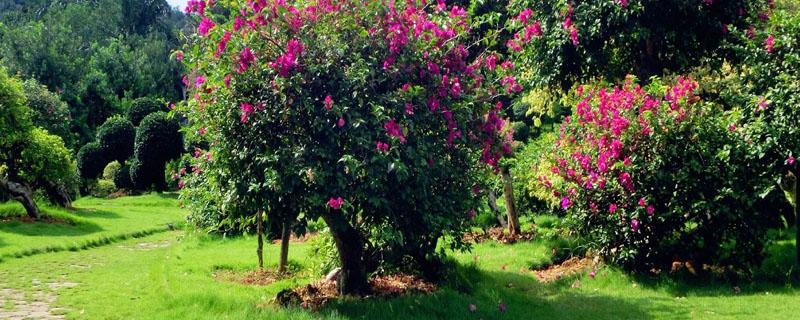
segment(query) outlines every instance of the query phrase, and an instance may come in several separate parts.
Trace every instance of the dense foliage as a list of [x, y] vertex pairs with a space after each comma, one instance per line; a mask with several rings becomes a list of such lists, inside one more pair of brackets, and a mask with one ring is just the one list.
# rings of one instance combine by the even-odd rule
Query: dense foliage
[[[182, 97], [178, 63], [168, 58], [170, 51], [178, 45], [177, 30], [183, 27], [183, 14], [171, 11], [165, 0], [121, 0], [71, 1], [33, 0], [24, 2], [16, 1], [0, 10], [0, 64], [6, 66], [12, 74], [18, 74], [25, 78], [35, 78], [69, 105], [71, 117], [66, 123], [78, 139], [76, 143], [67, 138], [68, 145], [76, 148], [92, 140], [95, 129], [110, 116], [124, 112], [133, 97], [156, 96], [175, 101]], [[52, 132], [61, 136], [60, 132]]]
[[77, 154], [77, 167], [81, 177], [85, 179], [96, 179], [102, 174], [103, 170], [109, 161], [105, 153], [99, 143], [94, 142], [86, 144], [80, 148]]
[[34, 125], [41, 127], [49, 132], [62, 138], [68, 148], [74, 148], [76, 135], [70, 131], [70, 125], [71, 117], [68, 105], [56, 94], [50, 91], [44, 86], [40, 84], [34, 79], [30, 79], [23, 82], [23, 87], [28, 105], [32, 111], [32, 120]]
[[105, 123], [98, 128], [97, 133], [97, 140], [104, 155], [107, 160], [111, 161], [115, 160], [123, 164], [129, 157], [133, 155], [134, 142], [136, 131], [132, 123], [125, 118], [117, 116], [108, 119]]
[[139, 98], [133, 101], [129, 108], [127, 112], [127, 117], [134, 126], [138, 126], [143, 119], [149, 114], [161, 111], [166, 112], [170, 111], [164, 106], [164, 104], [154, 99], [146, 97], [142, 97], [144, 98]]
[[644, 89], [629, 80], [621, 87], [580, 87], [575, 95], [576, 105], [573, 116], [564, 122], [549, 161], [551, 174], [539, 177], [539, 182], [551, 189], [561, 208], [567, 212], [567, 222], [607, 257], [628, 268], [645, 270], [668, 267], [675, 258], [721, 266], [731, 266], [743, 270], [759, 262], [763, 254], [767, 221], [761, 212], [753, 210], [753, 167], [746, 165], [746, 143], [730, 131], [728, 118], [714, 105], [702, 102], [695, 92], [698, 84], [690, 79], [680, 79], [674, 86], [664, 87], [657, 81]]
[[166, 191], [165, 171], [167, 162], [178, 158], [184, 150], [183, 138], [180, 132], [180, 125], [177, 120], [171, 118], [165, 112], [155, 112], [145, 117], [137, 128], [134, 147], [134, 158], [130, 165], [131, 181], [136, 188], [146, 190], [154, 185], [157, 191]]
[[[705, 1], [670, 0], [612, 1], [601, 0], [583, 1], [549, 1], [525, 0], [510, 2], [511, 12], [520, 14], [508, 23], [525, 25], [525, 29], [513, 35], [506, 43], [509, 51], [519, 53], [523, 58], [518, 61], [520, 66], [531, 71], [530, 80], [538, 87], [559, 86], [569, 89], [574, 83], [599, 77], [612, 81], [620, 81], [627, 74], [636, 74], [644, 80], [665, 70], [683, 72], [711, 58], [719, 60], [729, 54], [721, 44], [731, 30], [748, 30], [770, 14], [770, 0]], [[534, 41], [534, 45], [522, 46], [528, 41]]]

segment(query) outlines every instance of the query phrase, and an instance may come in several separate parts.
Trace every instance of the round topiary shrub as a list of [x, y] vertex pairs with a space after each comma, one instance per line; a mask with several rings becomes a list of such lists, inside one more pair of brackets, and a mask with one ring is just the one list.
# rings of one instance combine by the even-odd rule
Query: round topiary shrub
[[80, 149], [77, 155], [77, 163], [79, 172], [81, 177], [87, 179], [96, 179], [102, 174], [105, 167], [109, 161], [99, 143], [93, 142], [85, 145]]
[[567, 225], [587, 239], [589, 244], [610, 260], [626, 268], [635, 270], [668, 269], [674, 261], [687, 261], [697, 266], [709, 265], [744, 270], [758, 264], [763, 256], [769, 219], [753, 207], [754, 184], [751, 178], [756, 174], [746, 159], [747, 142], [728, 128], [729, 118], [715, 105], [702, 102], [695, 92], [699, 84], [689, 79], [679, 79], [675, 86], [662, 86], [656, 78], [655, 83], [643, 88], [630, 81], [619, 87], [579, 87], [573, 116], [566, 119], [545, 164], [551, 173], [539, 176], [538, 181], [548, 188], [566, 216]]
[[98, 128], [97, 135], [97, 140], [107, 159], [115, 160], [121, 163], [130, 158], [133, 153], [134, 141], [136, 132], [132, 123], [127, 119], [120, 117], [113, 117], [108, 119], [105, 123]]
[[115, 173], [113, 177], [114, 184], [120, 189], [125, 189], [129, 190], [134, 189], [130, 174], [130, 166], [126, 165], [122, 165]]
[[166, 185], [165, 180], [165, 167], [167, 162], [179, 158], [183, 151], [183, 138], [180, 132], [180, 125], [176, 120], [172, 119], [164, 112], [156, 112], [145, 117], [137, 130], [135, 142], [134, 159], [130, 167], [131, 180], [137, 189], [147, 189], [155, 183], [157, 191], [163, 191]]
[[139, 126], [141, 121], [148, 115], [157, 112], [161, 111], [165, 112], [170, 111], [162, 103], [154, 99], [146, 97], [142, 97], [137, 99], [133, 101], [127, 113], [127, 117], [134, 126]]

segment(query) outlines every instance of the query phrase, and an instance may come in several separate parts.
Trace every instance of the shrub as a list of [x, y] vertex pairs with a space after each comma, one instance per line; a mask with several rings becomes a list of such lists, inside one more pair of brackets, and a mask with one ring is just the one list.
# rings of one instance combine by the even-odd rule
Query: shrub
[[118, 173], [122, 166], [118, 161], [113, 161], [106, 165], [106, 166], [103, 171], [102, 178], [108, 180], [113, 180], [114, 178]]
[[89, 187], [89, 194], [94, 197], [101, 198], [105, 198], [116, 191], [117, 187], [113, 181], [105, 179], [100, 179], [95, 182], [97, 183], [92, 183]]
[[124, 118], [115, 116], [110, 118], [102, 125], [98, 128], [97, 135], [97, 140], [106, 158], [110, 160], [115, 160], [121, 163], [128, 159], [133, 153], [136, 130], [131, 122]]
[[746, 143], [727, 129], [728, 119], [715, 105], [701, 102], [695, 94], [697, 83], [689, 79], [680, 79], [674, 87], [665, 87], [657, 81], [642, 89], [630, 79], [621, 87], [580, 87], [575, 97], [577, 102], [573, 116], [565, 121], [548, 161], [552, 175], [537, 179], [544, 185], [550, 188], [566, 214], [567, 223], [605, 256], [628, 269], [666, 268], [675, 259], [693, 260], [697, 265], [708, 264], [745, 269], [758, 263], [762, 257], [766, 227], [763, 216], [753, 210], [753, 185], [747, 178], [755, 175], [745, 161]]
[[141, 189], [148, 189], [154, 184], [157, 191], [164, 191], [166, 187], [165, 174], [166, 163], [179, 157], [183, 151], [183, 139], [180, 131], [180, 125], [176, 120], [172, 119], [164, 112], [156, 112], [145, 117], [137, 128], [135, 142], [134, 159], [131, 164], [130, 173], [134, 187]]
[[85, 145], [80, 149], [77, 155], [77, 166], [81, 177], [85, 179], [97, 179], [102, 174], [105, 167], [109, 161], [99, 143], [93, 142]]
[[48, 91], [46, 86], [39, 84], [35, 79], [28, 79], [23, 84], [23, 89], [27, 99], [27, 103], [30, 107], [32, 111], [32, 120], [35, 125], [43, 128], [52, 134], [59, 136], [64, 140], [66, 146], [71, 148], [75, 142], [75, 136], [70, 130], [70, 123], [72, 119], [68, 105], [60, 99], [59, 95]]
[[153, 113], [160, 112], [169, 112], [168, 108], [162, 103], [154, 99], [146, 97], [142, 97], [137, 99], [132, 102], [130, 108], [128, 109], [127, 116], [128, 120], [135, 126], [139, 126], [142, 120], [147, 116]]
[[134, 187], [133, 183], [131, 180], [130, 170], [130, 166], [126, 165], [122, 165], [115, 173], [112, 178], [115, 185], [120, 189], [132, 190]]

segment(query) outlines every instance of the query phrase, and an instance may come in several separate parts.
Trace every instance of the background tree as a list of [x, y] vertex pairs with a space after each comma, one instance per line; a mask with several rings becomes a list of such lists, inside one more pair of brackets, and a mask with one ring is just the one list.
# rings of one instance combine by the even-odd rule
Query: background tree
[[130, 121], [122, 117], [116, 116], [108, 119], [103, 125], [98, 128], [97, 135], [97, 140], [106, 158], [111, 161], [115, 160], [122, 164], [133, 155], [134, 142], [136, 130]]
[[148, 115], [159, 111], [166, 112], [170, 111], [163, 104], [154, 99], [146, 97], [144, 97], [133, 100], [127, 112], [127, 117], [134, 126], [139, 126], [140, 122]]
[[34, 125], [41, 127], [49, 132], [62, 138], [68, 148], [75, 148], [76, 136], [70, 130], [70, 125], [71, 117], [68, 105], [60, 99], [58, 95], [50, 91], [44, 86], [40, 84], [34, 79], [30, 79], [23, 82], [23, 90], [26, 96], [28, 106], [32, 109], [32, 120]]
[[179, 158], [184, 150], [183, 138], [180, 132], [180, 125], [177, 120], [170, 118], [165, 112], [155, 112], [145, 117], [137, 128], [134, 147], [134, 160], [130, 166], [131, 181], [138, 189], [149, 189], [153, 184], [158, 192], [166, 190], [165, 172], [167, 162]]
[[81, 177], [85, 179], [97, 179], [102, 173], [106, 165], [110, 162], [103, 149], [99, 143], [93, 142], [85, 145], [77, 152], [77, 167]]

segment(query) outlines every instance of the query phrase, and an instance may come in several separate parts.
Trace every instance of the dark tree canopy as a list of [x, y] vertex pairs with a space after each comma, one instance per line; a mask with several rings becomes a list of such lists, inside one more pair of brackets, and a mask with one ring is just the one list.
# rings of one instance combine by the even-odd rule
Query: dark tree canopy
[[134, 126], [127, 119], [120, 117], [112, 117], [106, 121], [103, 125], [98, 128], [97, 137], [98, 142], [106, 158], [112, 161], [115, 160], [122, 163], [133, 155], [135, 134], [136, 134]]
[[134, 126], [139, 126], [140, 122], [147, 116], [153, 113], [161, 111], [165, 112], [169, 110], [163, 104], [156, 100], [146, 97], [142, 97], [144, 98], [139, 98], [133, 101], [127, 113], [127, 117]]
[[93, 142], [85, 145], [80, 149], [77, 155], [77, 166], [81, 177], [87, 179], [96, 179], [102, 174], [103, 170], [109, 161], [99, 143]]
[[177, 120], [171, 119], [166, 112], [155, 112], [145, 117], [141, 122], [136, 133], [134, 156], [130, 169], [131, 180], [137, 189], [147, 189], [154, 184], [157, 191], [162, 191], [166, 188], [165, 177], [166, 162], [179, 158], [184, 150], [183, 138], [180, 132], [180, 125]]

